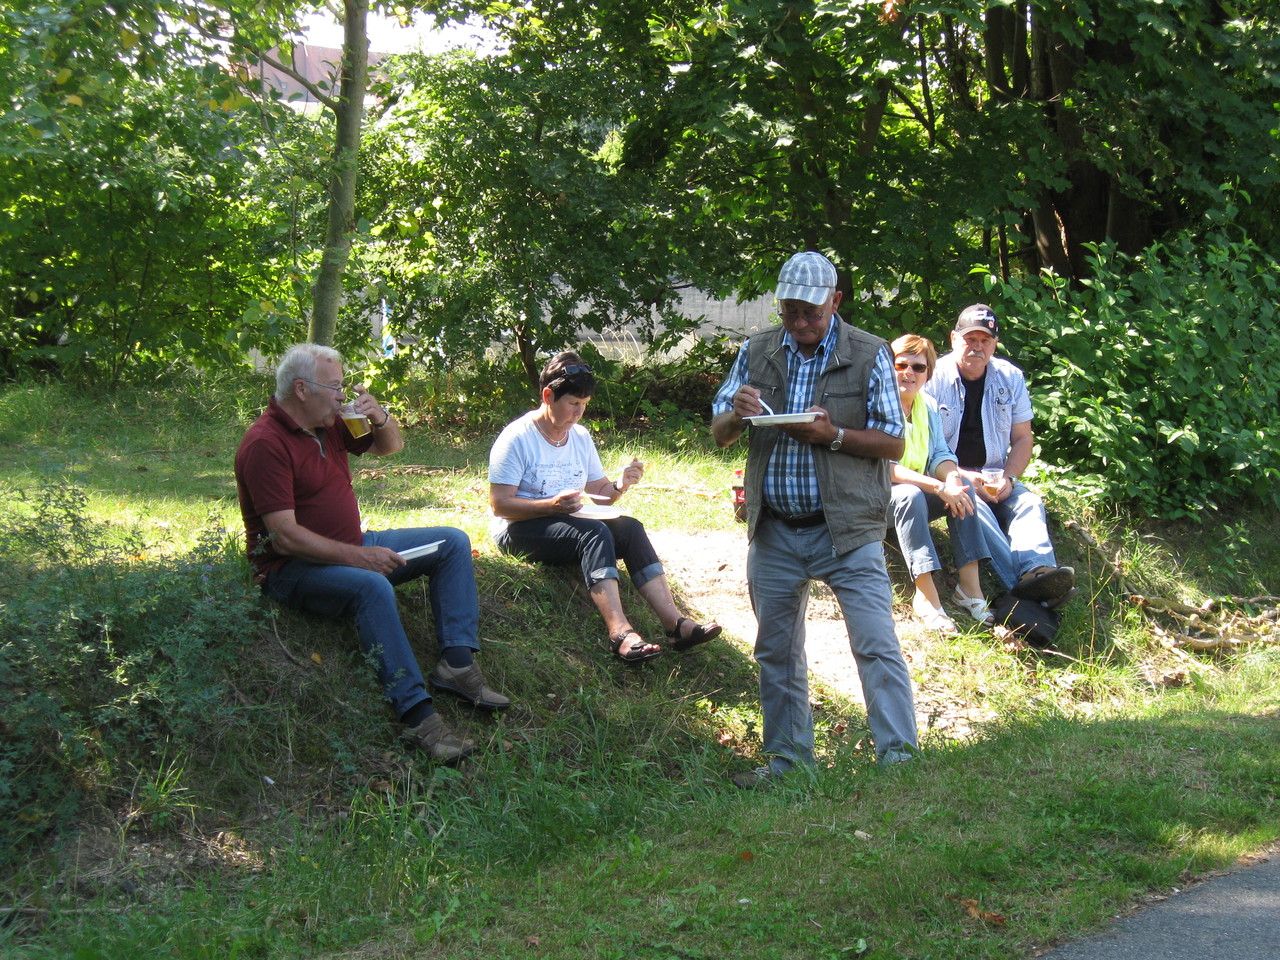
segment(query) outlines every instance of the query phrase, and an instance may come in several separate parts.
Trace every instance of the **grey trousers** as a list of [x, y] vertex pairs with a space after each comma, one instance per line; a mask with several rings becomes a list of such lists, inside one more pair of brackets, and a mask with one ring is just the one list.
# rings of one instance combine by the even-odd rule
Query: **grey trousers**
[[759, 666], [759, 683], [764, 726], [764, 747], [772, 772], [784, 773], [797, 765], [813, 765], [814, 738], [805, 649], [805, 621], [810, 581], [817, 580], [830, 586], [842, 610], [862, 687], [878, 760], [886, 763], [906, 758], [918, 744], [910, 677], [895, 631], [892, 615], [892, 591], [885, 565], [882, 543], [878, 540], [842, 555], [836, 554], [826, 525], [794, 529], [767, 515], [760, 520], [748, 551], [747, 574], [752, 604], [758, 623], [755, 657]]

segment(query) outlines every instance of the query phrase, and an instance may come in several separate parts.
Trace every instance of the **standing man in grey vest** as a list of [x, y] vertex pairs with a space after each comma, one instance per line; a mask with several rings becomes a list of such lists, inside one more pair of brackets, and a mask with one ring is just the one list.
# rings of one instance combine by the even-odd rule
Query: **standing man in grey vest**
[[[748, 515], [748, 584], [758, 627], [756, 644], [767, 766], [734, 777], [734, 784], [747, 789], [785, 774], [797, 766], [813, 766], [814, 739], [805, 650], [805, 614], [811, 580], [828, 584], [841, 606], [862, 685], [877, 756], [884, 765], [910, 759], [916, 748], [916, 726], [910, 679], [892, 621], [892, 594], [883, 554], [890, 486], [890, 462], [903, 454], [904, 423], [890, 351], [884, 341], [844, 322], [835, 312], [841, 300], [835, 267], [822, 253], [806, 252], [790, 257], [779, 274], [776, 295], [780, 325], [751, 337], [743, 346], [713, 402], [712, 434], [721, 448], [732, 444], [750, 427], [746, 476]], [[748, 422], [748, 418], [769, 414], [816, 413], [811, 422], [776, 425]]]

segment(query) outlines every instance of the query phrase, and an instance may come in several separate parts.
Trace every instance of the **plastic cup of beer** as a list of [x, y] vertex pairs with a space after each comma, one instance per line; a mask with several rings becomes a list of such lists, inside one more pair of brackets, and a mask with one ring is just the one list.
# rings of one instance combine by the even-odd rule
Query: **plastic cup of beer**
[[348, 403], [339, 408], [339, 414], [348, 431], [353, 438], [360, 438], [372, 432], [368, 416], [355, 412], [353, 403]]
[[1000, 468], [984, 468], [982, 471], [983, 481], [983, 485], [989, 495], [996, 496], [1004, 485], [1004, 471]]

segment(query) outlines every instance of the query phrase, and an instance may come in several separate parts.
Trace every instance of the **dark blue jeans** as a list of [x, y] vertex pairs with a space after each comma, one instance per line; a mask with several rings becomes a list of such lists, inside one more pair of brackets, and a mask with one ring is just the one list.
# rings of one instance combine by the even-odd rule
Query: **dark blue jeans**
[[388, 577], [373, 571], [342, 565], [320, 565], [294, 559], [267, 577], [263, 592], [274, 600], [310, 612], [328, 616], [353, 616], [362, 650], [376, 660], [379, 680], [398, 717], [422, 701], [430, 699], [421, 670], [401, 622], [394, 586], [426, 575], [429, 579], [429, 596], [440, 647], [464, 646], [478, 652], [478, 607], [470, 540], [464, 532], [447, 526], [364, 533], [363, 544], [383, 546], [399, 551], [443, 539], [436, 552], [410, 560]]
[[602, 521], [564, 515], [543, 517], [509, 523], [495, 538], [496, 545], [504, 552], [534, 561], [555, 564], [579, 563], [588, 589], [604, 579], [620, 579], [616, 563], [619, 558], [625, 562], [634, 586], [638, 588], [665, 572], [641, 522], [628, 516]]

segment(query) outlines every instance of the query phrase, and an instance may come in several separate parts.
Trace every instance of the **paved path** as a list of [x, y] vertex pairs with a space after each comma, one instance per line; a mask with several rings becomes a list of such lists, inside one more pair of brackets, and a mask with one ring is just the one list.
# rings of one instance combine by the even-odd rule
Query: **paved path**
[[1041, 960], [1277, 960], [1280, 956], [1280, 849], [1268, 860], [1240, 868], [1223, 877], [1212, 879], [1131, 915], [1119, 919], [1094, 937], [1048, 951]]

